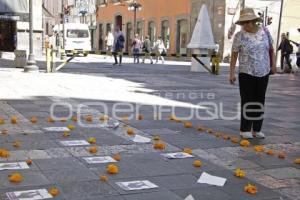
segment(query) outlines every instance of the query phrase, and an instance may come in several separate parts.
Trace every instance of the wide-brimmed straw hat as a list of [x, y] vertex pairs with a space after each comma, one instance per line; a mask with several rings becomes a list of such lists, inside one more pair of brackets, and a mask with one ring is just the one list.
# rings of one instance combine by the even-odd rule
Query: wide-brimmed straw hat
[[240, 14], [240, 18], [239, 19], [236, 23], [236, 24], [240, 25], [244, 22], [251, 21], [261, 21], [262, 19], [258, 16], [257, 16], [252, 8], [246, 8], [242, 10], [241, 10]]

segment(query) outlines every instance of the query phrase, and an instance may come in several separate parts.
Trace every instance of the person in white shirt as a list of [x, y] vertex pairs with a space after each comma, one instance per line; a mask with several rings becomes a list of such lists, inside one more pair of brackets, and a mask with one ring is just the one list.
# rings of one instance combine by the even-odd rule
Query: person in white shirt
[[161, 36], [160, 35], [154, 45], [153, 49], [155, 50], [157, 55], [156, 64], [158, 63], [159, 59], [161, 59], [162, 60], [162, 64], [166, 63], [165, 62], [165, 60], [163, 56], [161, 55], [164, 53], [166, 53], [166, 49], [163, 41]]

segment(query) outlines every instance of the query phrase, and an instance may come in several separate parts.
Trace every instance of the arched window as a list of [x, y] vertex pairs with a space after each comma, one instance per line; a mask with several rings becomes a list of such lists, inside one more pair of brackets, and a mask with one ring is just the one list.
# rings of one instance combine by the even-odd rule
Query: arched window
[[142, 21], [138, 21], [137, 24], [137, 32], [136, 33], [141, 37], [139, 38], [143, 38], [143, 25]]
[[155, 42], [156, 32], [155, 22], [151, 21], [148, 23], [148, 32], [149, 38], [151, 42], [152, 46], [154, 42]]
[[188, 21], [184, 19], [182, 20], [177, 21], [177, 30], [176, 47], [177, 53], [179, 53], [183, 54], [187, 53], [187, 45], [189, 37], [188, 30]]
[[129, 52], [131, 47], [133, 35], [133, 28], [131, 23], [129, 23], [131, 22], [127, 23], [126, 28], [126, 51]]
[[170, 32], [169, 21], [167, 20], [163, 21], [162, 20], [161, 29], [161, 35], [162, 39], [164, 42], [166, 49], [169, 49], [170, 47]]

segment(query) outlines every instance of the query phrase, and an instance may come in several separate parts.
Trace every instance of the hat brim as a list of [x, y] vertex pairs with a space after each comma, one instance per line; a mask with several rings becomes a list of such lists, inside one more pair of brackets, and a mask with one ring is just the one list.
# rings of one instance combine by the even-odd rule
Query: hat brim
[[256, 22], [262, 22], [263, 21], [260, 17], [254, 16], [252, 17], [247, 17], [241, 18], [234, 24], [241, 25], [245, 22], [253, 21]]

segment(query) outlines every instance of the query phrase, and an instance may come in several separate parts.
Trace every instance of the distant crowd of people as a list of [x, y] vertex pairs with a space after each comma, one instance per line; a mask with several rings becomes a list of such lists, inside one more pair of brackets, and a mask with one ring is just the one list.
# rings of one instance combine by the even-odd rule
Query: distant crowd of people
[[[140, 64], [140, 58], [143, 54], [142, 63], [145, 63], [146, 59], [150, 59], [149, 60], [151, 64], [155, 63], [153, 62], [152, 53], [156, 53], [156, 64], [161, 60], [163, 65], [165, 63], [165, 59], [163, 55], [167, 52], [164, 42], [161, 36], [158, 37], [156, 41], [155, 41], [152, 46], [152, 41], [150, 41], [150, 37], [149, 36], [145, 36], [145, 37], [142, 41], [142, 38], [137, 34], [136, 33], [130, 45], [133, 56], [133, 62], [138, 64], [139, 62]], [[105, 39], [107, 52], [112, 52], [115, 61], [113, 65], [117, 65], [121, 66], [122, 64], [122, 52], [124, 51], [125, 45], [125, 38], [124, 33], [119, 29], [121, 28], [117, 27], [114, 34], [112, 32], [108, 32], [108, 33]]]

